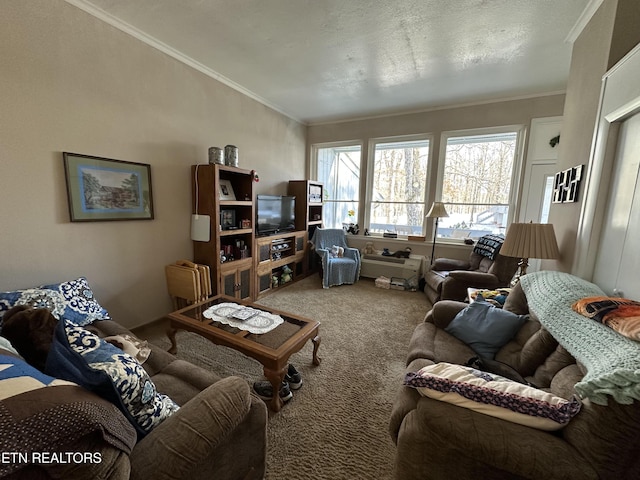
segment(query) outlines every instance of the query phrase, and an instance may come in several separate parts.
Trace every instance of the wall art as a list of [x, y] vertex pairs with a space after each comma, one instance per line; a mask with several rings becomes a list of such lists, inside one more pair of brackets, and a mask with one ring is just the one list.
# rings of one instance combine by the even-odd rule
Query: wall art
[[117, 220], [149, 220], [154, 218], [150, 165], [66, 152], [63, 152], [63, 158], [70, 216], [72, 222], [110, 221]]

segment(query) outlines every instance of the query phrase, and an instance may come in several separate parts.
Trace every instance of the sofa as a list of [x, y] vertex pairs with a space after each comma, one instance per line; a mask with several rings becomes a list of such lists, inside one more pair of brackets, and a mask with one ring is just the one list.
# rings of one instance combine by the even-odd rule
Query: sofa
[[[35, 307], [47, 306], [46, 313], [56, 312], [61, 318], [53, 320], [55, 332], [44, 373], [27, 364], [6, 336], [13, 336], [17, 345], [23, 332], [12, 327], [10, 335], [8, 321], [3, 322], [0, 332], [0, 353], [3, 363], [20, 370], [20, 379], [30, 382], [26, 388], [9, 394], [3, 393], [0, 399], [0, 436], [4, 451], [14, 455], [0, 464], [0, 477], [10, 479], [72, 478], [77, 479], [220, 479], [261, 479], [265, 475], [267, 410], [265, 404], [252, 393], [246, 381], [237, 377], [221, 378], [209, 371], [180, 359], [153, 345], [139, 342], [147, 350], [142, 368], [155, 387], [156, 395], [177, 407], [148, 432], [143, 432], [111, 401], [107, 401], [98, 389], [84, 388], [55, 376], [55, 366], [67, 360], [51, 361], [57, 336], [63, 324], [78, 329], [65, 319], [78, 313], [90, 322], [81, 328], [88, 334], [104, 338], [136, 339], [131, 332], [115, 321], [91, 299], [92, 293], [82, 278], [72, 282], [15, 292], [0, 292], [0, 319], [18, 298]], [[43, 308], [28, 308], [21, 312], [27, 318], [34, 318]], [[14, 379], [4, 376], [0, 385], [0, 391], [6, 392]], [[71, 301], [74, 292], [81, 292], [81, 303]], [[42, 320], [36, 320], [35, 329], [45, 328]], [[25, 351], [28, 358], [33, 352]], [[73, 305], [74, 313], [67, 305]]]
[[454, 300], [463, 301], [467, 295], [467, 289], [471, 287], [485, 289], [494, 289], [508, 286], [518, 267], [519, 258], [504, 256], [491, 250], [485, 250], [476, 245], [470, 254], [468, 260], [463, 260], [443, 258], [436, 259], [430, 269], [425, 275], [425, 284], [423, 290], [432, 305], [440, 300]]
[[[409, 344], [405, 380], [394, 403], [389, 428], [390, 434], [397, 447], [395, 473], [397, 480], [427, 479], [625, 479], [640, 478], [640, 411], [637, 362], [640, 343], [621, 336], [610, 328], [574, 311], [571, 304], [583, 297], [605, 295], [597, 286], [567, 274], [539, 272], [527, 275], [509, 294], [503, 310], [517, 316], [521, 322], [513, 335], [502, 346], [496, 345], [492, 362], [517, 372], [537, 393], [580, 402], [579, 408], [569, 420], [551, 431], [519, 423], [484, 412], [482, 401], [471, 402], [456, 393], [438, 397], [431, 388], [421, 389], [410, 385], [425, 372], [445, 368], [462, 369], [473, 358], [490, 358], [478, 353], [474, 343], [462, 341], [458, 332], [450, 326], [459, 321], [473, 306], [457, 301], [440, 301], [427, 313], [424, 322], [416, 327]], [[621, 378], [599, 376], [600, 367], [619, 346], [621, 356], [629, 355], [631, 369], [620, 368]], [[582, 342], [592, 333], [566, 335], [563, 329], [563, 328], [593, 329], [593, 339], [586, 348]], [[562, 278], [562, 283], [548, 282], [547, 278]], [[447, 388], [461, 385], [447, 380]], [[592, 355], [583, 354], [587, 347]], [[486, 373], [474, 371], [479, 377]], [[522, 389], [529, 387], [517, 384]]]

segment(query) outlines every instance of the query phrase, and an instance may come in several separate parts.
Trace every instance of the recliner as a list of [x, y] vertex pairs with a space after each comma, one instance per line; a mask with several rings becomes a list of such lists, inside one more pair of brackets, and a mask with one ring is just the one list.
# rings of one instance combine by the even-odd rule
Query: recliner
[[[430, 271], [426, 272], [424, 292], [432, 304], [441, 300], [452, 300], [463, 301], [467, 295], [467, 289], [471, 287], [487, 289], [494, 289], [508, 286], [517, 270], [519, 259], [514, 257], [509, 257], [487, 251], [477, 247], [472, 250], [468, 261], [444, 258], [436, 259]], [[481, 244], [482, 238], [477, 242]]]

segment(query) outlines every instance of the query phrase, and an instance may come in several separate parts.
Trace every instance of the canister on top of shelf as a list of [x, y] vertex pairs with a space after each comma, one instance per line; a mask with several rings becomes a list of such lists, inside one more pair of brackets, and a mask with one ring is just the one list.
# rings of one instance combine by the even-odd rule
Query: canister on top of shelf
[[238, 148], [233, 145], [226, 145], [224, 151], [224, 156], [226, 166], [238, 167]]
[[211, 164], [216, 164], [225, 165], [225, 156], [223, 148], [213, 146], [208, 148], [209, 162]]

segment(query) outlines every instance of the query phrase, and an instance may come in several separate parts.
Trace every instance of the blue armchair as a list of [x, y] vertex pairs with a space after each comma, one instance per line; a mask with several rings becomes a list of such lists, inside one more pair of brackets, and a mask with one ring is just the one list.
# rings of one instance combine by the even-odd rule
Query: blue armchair
[[[340, 229], [324, 229], [318, 228], [315, 231], [311, 240], [317, 254], [321, 257], [322, 269], [323, 288], [327, 288], [338, 285], [355, 283], [359, 279], [361, 264], [359, 249], [348, 247], [344, 230]], [[344, 250], [342, 257], [332, 255], [333, 247], [342, 247]]]

